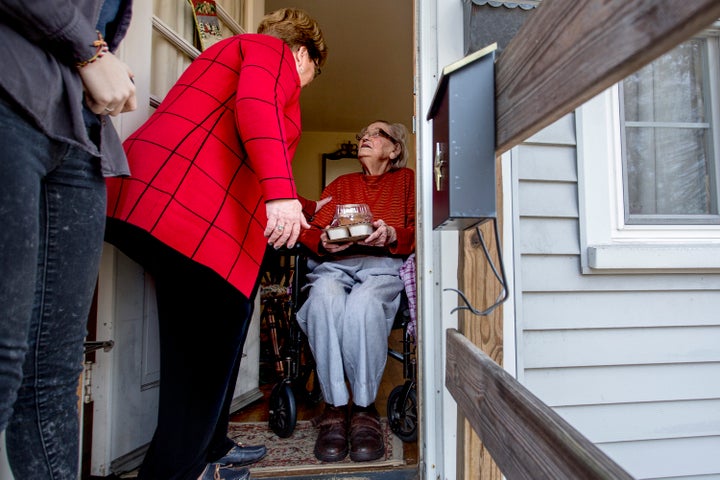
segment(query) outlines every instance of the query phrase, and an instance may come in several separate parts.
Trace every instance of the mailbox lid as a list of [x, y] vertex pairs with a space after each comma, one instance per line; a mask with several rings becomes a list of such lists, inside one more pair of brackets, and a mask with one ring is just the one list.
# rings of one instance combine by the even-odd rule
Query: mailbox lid
[[497, 49], [497, 43], [493, 43], [473, 53], [468, 55], [453, 63], [444, 67], [437, 85], [426, 119], [431, 121], [435, 116], [436, 112], [439, 107], [446, 90], [448, 81], [452, 73], [468, 66], [481, 59], [489, 56], [494, 64], [495, 53]]

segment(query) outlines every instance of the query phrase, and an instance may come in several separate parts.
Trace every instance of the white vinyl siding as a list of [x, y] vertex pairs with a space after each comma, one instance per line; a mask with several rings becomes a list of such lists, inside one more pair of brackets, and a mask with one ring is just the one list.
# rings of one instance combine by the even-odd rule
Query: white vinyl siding
[[[596, 149], [587, 140], [588, 135], [603, 136], [604, 113], [582, 108], [579, 115], [568, 115], [511, 151], [511, 173], [504, 188], [512, 188], [512, 205], [505, 209], [505, 222], [512, 222], [512, 236], [513, 266], [517, 375], [521, 382], [638, 479], [720, 479], [720, 331], [720, 275], [706, 269], [699, 271], [685, 265], [683, 270], [653, 268], [624, 272], [605, 270], [601, 276], [586, 267], [587, 239], [596, 229], [610, 230], [608, 206], [600, 215], [588, 207], [588, 192], [604, 192], [607, 203], [611, 176], [608, 166], [588, 168], [587, 161], [608, 163], [616, 157], [599, 153], [612, 151], [612, 145]], [[692, 238], [692, 233], [676, 231], [675, 238]], [[683, 248], [684, 242], [674, 242], [674, 248]], [[661, 250], [656, 262], [664, 263]], [[594, 156], [583, 150], [592, 147]]]

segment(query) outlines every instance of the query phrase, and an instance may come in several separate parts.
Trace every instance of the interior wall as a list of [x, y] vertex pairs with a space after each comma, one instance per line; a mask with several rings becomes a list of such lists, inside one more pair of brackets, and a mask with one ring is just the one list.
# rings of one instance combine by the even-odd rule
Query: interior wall
[[320, 197], [322, 186], [322, 154], [334, 152], [339, 148], [341, 143], [355, 142], [354, 136], [356, 132], [303, 132], [293, 163], [293, 169], [297, 187], [300, 195], [306, 198], [314, 200]]
[[[293, 164], [294, 175], [299, 194], [306, 198], [314, 200], [320, 197], [322, 186], [322, 154], [333, 152], [340, 148], [341, 143], [351, 142], [356, 143], [355, 137], [356, 131], [351, 132], [303, 132], [301, 140], [298, 146]], [[408, 167], [414, 169], [416, 164], [415, 145], [415, 136], [411, 134], [407, 141], [410, 152]], [[363, 126], [359, 125], [358, 130]]]
[[296, 7], [305, 10], [319, 23], [328, 48], [327, 62], [322, 66], [322, 74], [303, 90], [301, 96], [303, 132], [323, 132], [352, 131], [378, 118], [404, 123], [409, 129], [413, 125], [414, 95], [413, 0], [365, 0], [358, 2], [331, 0], [266, 0], [265, 7], [268, 12], [283, 7]]

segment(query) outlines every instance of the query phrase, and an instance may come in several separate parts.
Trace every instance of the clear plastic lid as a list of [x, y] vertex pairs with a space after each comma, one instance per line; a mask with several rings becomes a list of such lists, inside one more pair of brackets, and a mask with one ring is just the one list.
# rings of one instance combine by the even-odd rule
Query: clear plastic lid
[[361, 223], [372, 223], [372, 214], [367, 204], [342, 204], [336, 206], [336, 212], [331, 226], [340, 226], [351, 225]]

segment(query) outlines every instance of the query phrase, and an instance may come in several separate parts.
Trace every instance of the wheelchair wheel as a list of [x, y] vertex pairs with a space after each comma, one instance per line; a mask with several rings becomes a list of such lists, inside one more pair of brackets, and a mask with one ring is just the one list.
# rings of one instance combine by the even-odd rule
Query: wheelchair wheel
[[281, 382], [274, 387], [271, 393], [269, 401], [269, 425], [272, 431], [280, 437], [285, 438], [289, 437], [293, 432], [296, 425], [297, 415], [296, 404], [294, 395], [291, 386], [288, 382]]
[[394, 434], [404, 442], [415, 442], [417, 439], [417, 397], [414, 385], [406, 389], [407, 385], [402, 385], [394, 388], [389, 395], [387, 403], [387, 416], [390, 427]]

